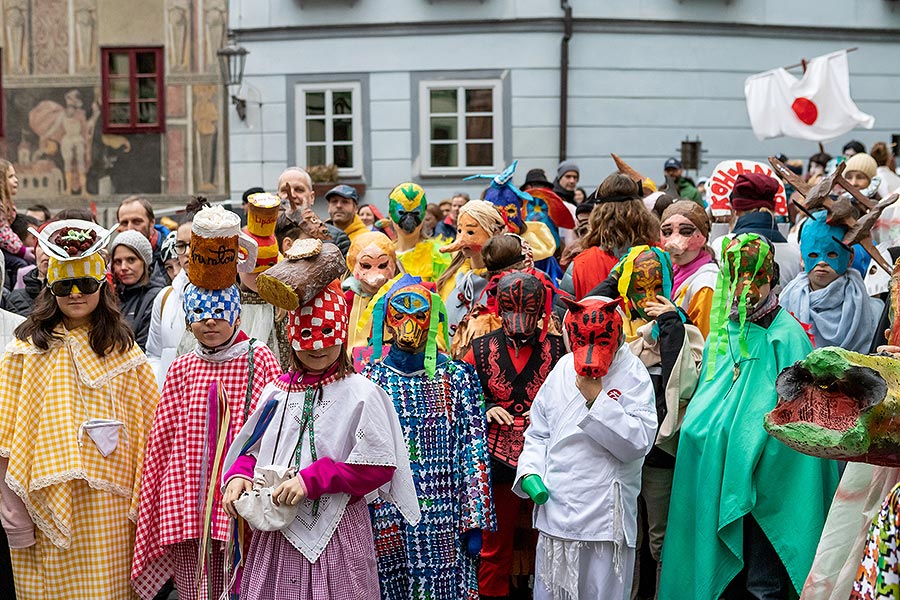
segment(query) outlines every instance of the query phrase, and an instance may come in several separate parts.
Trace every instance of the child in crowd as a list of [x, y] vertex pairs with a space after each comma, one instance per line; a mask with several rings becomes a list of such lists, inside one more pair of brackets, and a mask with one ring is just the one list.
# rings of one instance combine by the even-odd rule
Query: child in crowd
[[[213, 480], [217, 467], [213, 460], [217, 444], [225, 444], [225, 439], [219, 439], [218, 420], [230, 418], [228, 438], [236, 434], [254, 409], [265, 386], [281, 374], [278, 360], [266, 346], [240, 331], [240, 295], [235, 285], [222, 290], [208, 290], [187, 284], [184, 297], [184, 311], [191, 330], [198, 343], [194, 351], [176, 358], [168, 371], [149, 440], [144, 464], [138, 532], [132, 576], [135, 588], [144, 599], [151, 600], [168, 578], [173, 577], [180, 599], [206, 598], [207, 585], [198, 589], [196, 575], [203, 550], [199, 545], [205, 528], [209, 528], [214, 550], [205, 565], [210, 588], [217, 597], [225, 591], [224, 562], [224, 543], [228, 538], [230, 522], [222, 507], [217, 477]], [[211, 484], [215, 489], [211, 511], [204, 510]], [[218, 394], [224, 394], [228, 404], [220, 403]]]

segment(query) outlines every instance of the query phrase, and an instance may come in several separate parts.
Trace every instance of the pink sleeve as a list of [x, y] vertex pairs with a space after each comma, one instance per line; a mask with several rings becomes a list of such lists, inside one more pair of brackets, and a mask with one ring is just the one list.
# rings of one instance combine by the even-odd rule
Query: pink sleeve
[[25, 505], [19, 496], [10, 490], [5, 481], [8, 459], [0, 457], [0, 520], [6, 533], [10, 548], [26, 548], [35, 544], [35, 525], [31, 518]]
[[21, 241], [8, 224], [4, 223], [0, 223], [0, 248], [12, 254], [19, 255], [24, 254], [24, 247]]
[[238, 457], [230, 469], [226, 473], [223, 478], [224, 485], [227, 485], [232, 478], [239, 477], [247, 479], [252, 481], [254, 476], [254, 471], [256, 463], [256, 458], [248, 455], [243, 455]]
[[395, 467], [391, 466], [359, 465], [336, 462], [324, 456], [300, 471], [298, 475], [306, 487], [308, 498], [315, 500], [325, 494], [346, 493], [354, 497], [361, 497], [381, 486], [392, 478]]

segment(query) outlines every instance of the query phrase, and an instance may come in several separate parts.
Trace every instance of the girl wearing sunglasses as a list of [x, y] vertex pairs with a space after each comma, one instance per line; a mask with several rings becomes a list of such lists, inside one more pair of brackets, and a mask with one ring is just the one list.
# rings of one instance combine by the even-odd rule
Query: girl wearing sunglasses
[[93, 223], [77, 220], [55, 222], [43, 230], [40, 244], [49, 257], [46, 286], [36, 298], [34, 312], [15, 330], [15, 338], [0, 361], [0, 513], [9, 541], [18, 597], [41, 597], [50, 589], [59, 597], [131, 598], [130, 572], [134, 535], [133, 519], [137, 507], [138, 487], [143, 454], [158, 395], [154, 374], [118, 309], [116, 298], [106, 279], [106, 264], [99, 251], [110, 233]]

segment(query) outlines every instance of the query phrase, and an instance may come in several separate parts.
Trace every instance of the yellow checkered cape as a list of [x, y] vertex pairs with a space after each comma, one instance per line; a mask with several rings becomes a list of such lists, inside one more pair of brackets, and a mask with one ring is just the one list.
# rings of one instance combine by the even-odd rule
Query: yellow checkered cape
[[[17, 595], [20, 599], [89, 597], [115, 599], [135, 597], [130, 585], [130, 570], [144, 449], [158, 398], [158, 390], [151, 367], [138, 347], [101, 358], [90, 349], [87, 326], [68, 331], [60, 324], [63, 340], [44, 352], [29, 343], [15, 340], [0, 360], [0, 456], [8, 458], [7, 484], [23, 501], [35, 525], [37, 544], [29, 548], [11, 550]], [[90, 418], [114, 418], [125, 422], [115, 451], [105, 459], [87, 435], [78, 443], [79, 426]]]

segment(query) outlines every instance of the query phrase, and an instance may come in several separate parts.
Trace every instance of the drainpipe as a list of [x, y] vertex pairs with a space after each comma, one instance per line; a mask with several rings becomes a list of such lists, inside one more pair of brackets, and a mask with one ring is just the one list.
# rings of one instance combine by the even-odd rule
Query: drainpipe
[[561, 0], [561, 7], [564, 13], [563, 18], [564, 33], [561, 42], [560, 69], [560, 103], [559, 126], [559, 159], [561, 163], [567, 156], [567, 131], [568, 115], [567, 110], [568, 88], [569, 54], [569, 42], [572, 36], [572, 10], [568, 0]]

